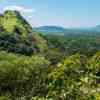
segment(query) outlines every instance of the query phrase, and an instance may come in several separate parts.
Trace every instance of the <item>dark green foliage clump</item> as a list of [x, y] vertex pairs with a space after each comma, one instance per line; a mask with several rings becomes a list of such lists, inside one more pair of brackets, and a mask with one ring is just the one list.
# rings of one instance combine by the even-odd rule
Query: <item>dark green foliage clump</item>
[[19, 53], [19, 54], [30, 55], [34, 52], [36, 51], [36, 48], [34, 43], [33, 47], [29, 41], [24, 41], [17, 37], [12, 35], [13, 36], [9, 35], [1, 35], [0, 38], [0, 50], [4, 50], [8, 52]]
[[49, 62], [43, 57], [39, 55], [34, 55], [30, 57], [26, 56], [22, 56], [9, 53], [9, 54], [5, 52], [0, 52], [0, 95], [7, 95], [11, 98], [14, 98], [14, 100], [19, 97], [21, 97], [25, 96], [25, 98], [31, 98], [33, 96], [37, 95], [37, 92], [40, 96], [41, 95], [45, 92], [47, 91], [45, 83], [46, 80], [43, 80], [48, 76], [44, 76], [48, 73], [48, 68]]

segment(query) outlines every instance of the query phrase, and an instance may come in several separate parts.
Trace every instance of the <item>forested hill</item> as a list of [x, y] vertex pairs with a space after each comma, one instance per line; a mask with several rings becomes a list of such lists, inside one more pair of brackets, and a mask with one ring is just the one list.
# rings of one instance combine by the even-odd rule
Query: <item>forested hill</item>
[[[51, 35], [51, 33], [46, 35], [33, 31], [32, 27], [29, 24], [20, 14], [19, 12], [15, 11], [7, 11], [0, 15], [0, 100], [100, 100], [100, 35], [97, 34], [93, 35], [77, 34], [57, 35], [55, 34]], [[56, 31], [57, 28], [52, 27], [49, 29], [52, 29]], [[58, 30], [62, 30], [63, 33], [63, 29], [59, 27]], [[48, 30], [48, 26], [46, 29]], [[74, 33], [74, 29], [73, 32], [71, 33]]]
[[22, 17], [18, 11], [5, 11], [3, 15], [0, 15], [0, 27], [1, 31], [8, 32], [6, 33], [12, 34], [16, 34], [14, 33], [19, 34], [21, 35], [19, 36], [27, 37], [28, 34], [32, 32], [32, 28], [31, 27], [26, 20]]
[[43, 47], [47, 48], [46, 47], [46, 41], [40, 36], [39, 35], [32, 32], [32, 28], [26, 20], [22, 17], [18, 11], [5, 11], [3, 15], [2, 13], [0, 16], [0, 49], [5, 50], [9, 52], [14, 52], [24, 54], [30, 55], [31, 54], [34, 52], [41, 51], [43, 51]]

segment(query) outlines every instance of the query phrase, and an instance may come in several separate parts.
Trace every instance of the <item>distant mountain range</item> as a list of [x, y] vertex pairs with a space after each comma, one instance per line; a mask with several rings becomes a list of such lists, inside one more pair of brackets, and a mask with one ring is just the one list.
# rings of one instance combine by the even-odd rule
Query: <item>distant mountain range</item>
[[[67, 29], [59, 26], [41, 26], [41, 27], [38, 27], [33, 29], [34, 31], [40, 32], [45, 34], [59, 34], [60, 35], [61, 34], [62, 35], [63, 33], [66, 33]], [[61, 34], [62, 33], [62, 34]]]
[[49, 34], [54, 34], [55, 36], [55, 34], [59, 35], [72, 34], [81, 34], [85, 33], [83, 34], [89, 33], [87, 34], [91, 33], [95, 33], [93, 32], [98, 33], [100, 32], [100, 25], [96, 25], [98, 26], [87, 28], [65, 28], [58, 26], [43, 26], [35, 28], [33, 28], [33, 31], [42, 32], [40, 33]]

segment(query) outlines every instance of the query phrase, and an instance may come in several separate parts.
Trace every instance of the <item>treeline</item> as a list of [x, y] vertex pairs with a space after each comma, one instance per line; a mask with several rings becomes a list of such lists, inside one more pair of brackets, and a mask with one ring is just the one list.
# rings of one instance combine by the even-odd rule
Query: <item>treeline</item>
[[77, 52], [88, 56], [91, 56], [97, 52], [100, 51], [100, 34], [96, 34], [96, 32], [93, 36], [93, 34], [69, 34], [65, 36], [49, 35], [45, 35], [44, 38], [48, 41], [48, 45], [50, 49], [56, 48], [62, 52], [59, 53], [64, 53], [65, 55], [69, 55], [77, 53]]

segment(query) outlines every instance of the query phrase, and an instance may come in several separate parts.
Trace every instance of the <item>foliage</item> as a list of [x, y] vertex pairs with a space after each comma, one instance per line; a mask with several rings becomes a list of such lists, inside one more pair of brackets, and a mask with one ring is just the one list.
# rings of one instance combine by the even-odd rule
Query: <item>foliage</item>
[[46, 36], [46, 34], [44, 37], [47, 41], [49, 47], [48, 47], [49, 49], [56, 48], [60, 50], [61, 54], [66, 56], [74, 54], [78, 52], [79, 53], [83, 54], [87, 56], [91, 56], [97, 52], [100, 51], [100, 35], [96, 35], [94, 32], [94, 35], [84, 34], [69, 34], [65, 36], [49, 35]]
[[51, 35], [45, 36], [36, 32], [32, 32], [32, 28], [31, 27], [23, 17], [16, 11], [7, 11], [2, 15], [0, 15], [0, 100], [100, 100], [100, 35], [95, 34], [95, 33], [91, 35], [87, 34], [83, 35], [84, 34], [72, 34], [65, 36], [59, 36]]
[[25, 38], [29, 35], [27, 34], [30, 33], [32, 29], [31, 28], [31, 27], [23, 18], [19, 13], [20, 12], [14, 11], [5, 11], [4, 16], [3, 14], [2, 24], [3, 28], [9, 33], [13, 33], [11, 34], [15, 33], [19, 34], [23, 37]]
[[10, 10], [6, 11], [5, 12], [3, 15], [0, 15], [0, 50], [5, 50], [9, 52], [19, 53], [21, 54], [28, 55], [32, 55], [34, 53], [41, 52], [41, 53], [45, 52], [46, 49], [47, 51], [47, 45], [46, 40], [45, 40], [39, 35], [34, 32], [33, 32], [31, 27], [25, 19], [21, 16], [19, 12], [15, 11], [8, 11]]
[[12, 95], [16, 96], [27, 95], [27, 94], [31, 95], [31, 91], [33, 95], [35, 95], [37, 91], [39, 94], [40, 90], [42, 94], [42, 91], [47, 87], [44, 87], [45, 84], [42, 85], [41, 83], [45, 77], [46, 76], [44, 76], [47, 71], [46, 71], [48, 67], [49, 62], [43, 57], [35, 55], [31, 57], [16, 55], [12, 54], [8, 54], [5, 52], [0, 52], [0, 84], [1, 88], [0, 92], [2, 96], [3, 93], [8, 93], [9, 91]]
[[0, 96], [0, 100], [10, 100], [10, 98], [6, 96]]
[[99, 73], [100, 72], [99, 68], [100, 60], [99, 61], [100, 56], [99, 55], [100, 53], [96, 53], [92, 58], [87, 58], [86, 56], [78, 54], [73, 55], [66, 58], [65, 59], [63, 62], [57, 64], [57, 66], [53, 67], [50, 64], [43, 56], [39, 55], [34, 55], [30, 57], [26, 56], [17, 55], [9, 53], [9, 54], [5, 52], [0, 52], [0, 82], [1, 90], [0, 95], [3, 96], [7, 96], [5, 95], [9, 94], [9, 96], [12, 100], [16, 98], [23, 98], [26, 100], [36, 100], [70, 100], [68, 99], [75, 100], [98, 100], [99, 96], [100, 80], [100, 76], [96, 73]]

